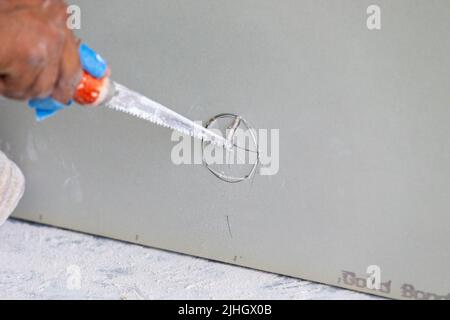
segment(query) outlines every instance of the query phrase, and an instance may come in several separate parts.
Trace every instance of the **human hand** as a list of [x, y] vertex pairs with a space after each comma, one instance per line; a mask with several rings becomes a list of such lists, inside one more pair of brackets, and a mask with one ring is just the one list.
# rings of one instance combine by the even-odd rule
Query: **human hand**
[[77, 85], [81, 79], [82, 71], [78, 52], [79, 42], [66, 24], [67, 18], [66, 4], [61, 0], [0, 0], [0, 39], [2, 43], [0, 47], [0, 94], [13, 99], [26, 100], [34, 98], [44, 98], [50, 96], [59, 102], [66, 103], [72, 98]]

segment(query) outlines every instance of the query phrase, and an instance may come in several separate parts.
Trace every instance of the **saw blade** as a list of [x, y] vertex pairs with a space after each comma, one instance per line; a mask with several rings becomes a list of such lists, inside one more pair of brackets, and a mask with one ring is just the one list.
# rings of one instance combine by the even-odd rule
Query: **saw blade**
[[113, 83], [114, 90], [114, 94], [105, 105], [109, 108], [126, 113], [139, 118], [153, 123], [179, 132], [185, 135], [193, 137], [213, 144], [219, 147], [223, 147], [227, 149], [231, 149], [233, 144], [220, 135], [212, 131], [205, 128], [199, 124], [154, 101], [118, 83]]

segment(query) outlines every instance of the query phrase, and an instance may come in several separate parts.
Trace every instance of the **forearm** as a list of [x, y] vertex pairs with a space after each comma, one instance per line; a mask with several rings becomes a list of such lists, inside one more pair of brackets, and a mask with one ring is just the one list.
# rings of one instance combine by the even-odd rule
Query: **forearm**
[[0, 74], [3, 74], [7, 72], [7, 67], [10, 63], [12, 58], [7, 53], [11, 50], [11, 46], [13, 46], [15, 41], [14, 38], [16, 22], [14, 20], [11, 13], [0, 10], [0, 39], [2, 44], [0, 47]]
[[[0, 12], [6, 12], [19, 9], [30, 7], [36, 7], [48, 5], [50, 3], [55, 1], [55, 0], [0, 0]], [[61, 0], [57, 0], [56, 1], [60, 1]]]

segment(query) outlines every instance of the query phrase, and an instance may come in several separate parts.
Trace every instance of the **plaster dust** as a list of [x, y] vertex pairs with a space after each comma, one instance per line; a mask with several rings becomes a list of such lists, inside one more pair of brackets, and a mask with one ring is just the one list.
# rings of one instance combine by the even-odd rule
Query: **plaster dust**
[[209, 261], [202, 259], [102, 238], [9, 219], [0, 229], [0, 299], [189, 299], [375, 299], [375, 297], [300, 280]]

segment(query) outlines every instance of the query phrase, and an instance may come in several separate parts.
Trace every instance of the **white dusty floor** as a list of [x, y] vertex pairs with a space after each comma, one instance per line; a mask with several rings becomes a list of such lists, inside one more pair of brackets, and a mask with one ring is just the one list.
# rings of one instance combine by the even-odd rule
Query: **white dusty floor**
[[0, 299], [370, 299], [374, 297], [335, 288], [267, 273], [260, 272], [149, 248], [43, 226], [11, 220], [0, 228]]

